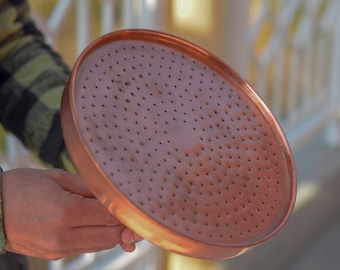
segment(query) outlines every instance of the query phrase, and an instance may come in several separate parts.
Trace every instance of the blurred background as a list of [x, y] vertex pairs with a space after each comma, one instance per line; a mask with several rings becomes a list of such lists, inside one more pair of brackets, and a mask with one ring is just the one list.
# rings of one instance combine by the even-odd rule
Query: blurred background
[[[282, 126], [293, 150], [298, 174], [298, 197], [294, 213], [286, 227], [274, 238], [244, 255], [225, 261], [202, 261], [167, 253], [145, 241], [138, 246], [137, 251], [131, 254], [124, 254], [119, 249], [82, 255], [53, 262], [32, 259], [32, 270], [99, 269], [167, 270], [188, 269], [253, 269], [340, 269], [340, 259], [337, 253], [337, 243], [340, 239], [340, 197], [338, 193], [340, 189], [340, 129], [339, 125], [340, 85], [340, 1], [336, 0], [65, 0], [30, 0], [33, 16], [49, 41], [72, 67], [79, 53], [92, 41], [101, 35], [113, 31], [129, 28], [155, 29], [176, 35], [199, 45], [214, 54], [231, 66], [247, 80], [266, 102]], [[0, 159], [5, 168], [24, 166], [39, 166], [12, 136], [5, 134], [1, 141]]]

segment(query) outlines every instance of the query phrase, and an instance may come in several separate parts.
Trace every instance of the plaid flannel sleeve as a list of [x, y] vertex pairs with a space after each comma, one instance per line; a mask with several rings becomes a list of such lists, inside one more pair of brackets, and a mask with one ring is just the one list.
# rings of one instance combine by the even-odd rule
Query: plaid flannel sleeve
[[30, 16], [28, 3], [24, 0], [0, 0], [0, 117], [0, 121], [4, 128], [15, 135], [24, 145], [28, 149], [47, 165], [73, 171], [73, 167], [67, 154], [62, 136], [59, 111], [63, 89], [70, 73], [70, 69], [45, 41], [43, 36], [35, 26]]
[[[52, 167], [58, 167], [70, 171], [75, 171], [67, 153], [62, 136], [59, 111], [63, 89], [71, 70], [66, 66], [59, 55], [53, 51], [51, 47], [47, 45], [42, 34], [38, 31], [30, 17], [28, 3], [24, 0], [0, 0], [0, 122], [7, 131], [13, 133], [24, 145], [28, 149], [44, 163]], [[3, 249], [6, 242], [6, 238], [2, 223], [2, 211], [0, 211], [0, 249]], [[0, 208], [2, 208], [0, 195]]]

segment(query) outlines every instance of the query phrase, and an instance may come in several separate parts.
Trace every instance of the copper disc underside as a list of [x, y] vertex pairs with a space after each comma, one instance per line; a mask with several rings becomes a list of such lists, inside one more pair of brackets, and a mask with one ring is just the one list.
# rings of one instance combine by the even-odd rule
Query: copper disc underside
[[[291, 212], [295, 198], [295, 168], [289, 148], [280, 128], [267, 108], [255, 93], [237, 74], [210, 54], [182, 40], [153, 32], [133, 30], [112, 35], [88, 49], [79, 60], [67, 91], [72, 116], [61, 116], [73, 119], [77, 134], [66, 133], [65, 140], [68, 144], [68, 137], [75, 136], [86, 150], [97, 169], [107, 179], [87, 179], [87, 172], [69, 142], [68, 148], [80, 173], [91, 185], [115, 190], [115, 195], [127, 199], [131, 208], [142, 213], [151, 230], [155, 225], [165, 232], [170, 231], [180, 238], [205, 245], [230, 248], [235, 247], [251, 247], [272, 236], [283, 226]], [[100, 195], [106, 203], [114, 198], [102, 189]], [[164, 248], [156, 236], [151, 239]], [[132, 228], [138, 231], [138, 225], [131, 221]], [[129, 218], [124, 217], [124, 222], [129, 223]], [[204, 257], [193, 252], [193, 256]], [[166, 232], [161, 238], [167, 237]]]

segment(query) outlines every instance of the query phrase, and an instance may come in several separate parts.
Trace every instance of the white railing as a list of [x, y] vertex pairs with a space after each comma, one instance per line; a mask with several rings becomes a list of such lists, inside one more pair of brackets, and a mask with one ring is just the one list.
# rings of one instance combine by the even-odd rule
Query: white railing
[[[313, 0], [309, 1], [297, 0], [281, 0], [279, 1], [260, 1], [258, 16], [252, 23], [248, 33], [248, 51], [251, 70], [248, 78], [266, 101], [276, 116], [281, 121], [292, 147], [296, 148], [304, 142], [307, 137], [324, 127], [332, 121], [338, 121], [338, 115], [340, 96], [339, 85], [340, 34], [337, 30], [339, 26], [340, 1], [333, 1]], [[260, 33], [265, 28], [270, 32], [268, 41], [261, 44], [264, 48], [258, 48], [258, 40], [264, 36]], [[332, 137], [333, 142], [338, 140], [337, 122], [333, 122]]]
[[[339, 85], [340, 59], [340, 8], [340, 0], [244, 0], [240, 1], [226, 0], [224, 6], [229, 38], [231, 47], [235, 51], [223, 54], [226, 62], [237, 68], [263, 97], [282, 125], [293, 148], [296, 149], [305, 142], [307, 138], [327, 127], [329, 137], [334, 143], [339, 141], [339, 129], [338, 125], [340, 97]], [[92, 39], [89, 31], [93, 13], [91, 6], [95, 1], [100, 7], [100, 29], [98, 35], [123, 28], [145, 28], [163, 30], [164, 16], [171, 0], [58, 0], [44, 27], [53, 42], [58, 40], [64, 20], [71, 16], [69, 11], [75, 7], [76, 41], [76, 52], [79, 53]], [[93, 269], [157, 269], [159, 250], [146, 242], [141, 244], [133, 255], [120, 252], [116, 249], [110, 251], [81, 255], [73, 260], [50, 262], [49, 266], [50, 270]], [[23, 156], [17, 152], [23, 151], [10, 136], [8, 141], [7, 160], [11, 163]], [[17, 167], [22, 162], [16, 162]], [[124, 267], [119, 268], [120, 262]]]

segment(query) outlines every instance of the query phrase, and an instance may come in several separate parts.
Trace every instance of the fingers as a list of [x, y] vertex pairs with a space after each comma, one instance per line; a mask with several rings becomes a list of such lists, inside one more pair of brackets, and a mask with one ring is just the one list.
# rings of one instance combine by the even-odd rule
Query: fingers
[[72, 174], [59, 169], [50, 169], [45, 172], [51, 175], [49, 176], [59, 183], [64, 189], [73, 193], [81, 195], [85, 197], [92, 198], [94, 198], [94, 196], [87, 186], [82, 178], [77, 174]]
[[132, 231], [128, 228], [125, 228], [122, 232], [121, 238], [122, 242], [122, 243], [127, 244], [135, 243], [141, 241], [143, 238], [139, 236], [139, 235]]
[[143, 239], [142, 237], [132, 231], [128, 228], [124, 228], [121, 235], [121, 244], [120, 244], [122, 249], [127, 252], [131, 252], [135, 250], [136, 245], [135, 244]]
[[[71, 225], [74, 227], [107, 226], [116, 226], [121, 224], [117, 218], [106, 210], [106, 209], [98, 200], [90, 198], [84, 198], [70, 192], [77, 192], [79, 195], [79, 187], [78, 183], [81, 178], [76, 175], [71, 176], [67, 178], [71, 181], [69, 183], [65, 183], [61, 179], [59, 183], [65, 188], [70, 191], [68, 194], [70, 201], [73, 201], [69, 205], [69, 207], [74, 214], [72, 214], [74, 223]], [[133, 232], [129, 229], [125, 228], [120, 236], [119, 240], [122, 249], [127, 252], [132, 252], [135, 248], [135, 243], [140, 241], [143, 239], [141, 237]], [[69, 185], [73, 181], [74, 185]]]
[[51, 170], [54, 178], [60, 186], [69, 192], [64, 192], [65, 199], [64, 204], [61, 208], [61, 217], [70, 220], [64, 220], [64, 222], [74, 227], [101, 226], [116, 226], [120, 223], [117, 218], [108, 212], [108, 211], [90, 192], [79, 175], [69, 173], [59, 170]]
[[[68, 245], [72, 244], [72, 250], [64, 250], [65, 254], [70, 254], [70, 252], [78, 253], [93, 252], [101, 250], [110, 249], [114, 247], [121, 242], [121, 234], [124, 229], [124, 225], [120, 225], [112, 227], [97, 227], [99, 226], [91, 227], [87, 227], [75, 228], [71, 231], [69, 235], [65, 241], [67, 241]], [[66, 244], [60, 243], [62, 247], [68, 246]]]
[[122, 225], [113, 227], [100, 227], [76, 228], [72, 233], [72, 237], [77, 237], [77, 239], [72, 241], [75, 247], [73, 250], [64, 251], [66, 255], [71, 253], [69, 252], [79, 253], [90, 252], [94, 252], [100, 250], [114, 248], [118, 243], [125, 252], [133, 252], [136, 247], [136, 243], [143, 239], [138, 235]]
[[127, 244], [121, 243], [120, 245], [122, 249], [126, 252], [130, 252], [129, 253], [134, 251], [136, 247], [136, 244], [132, 243], [133, 244]]
[[[69, 206], [72, 207], [73, 205], [73, 211], [75, 216], [74, 221], [77, 221], [72, 225], [75, 227], [100, 226], [116, 226], [121, 224], [117, 218], [107, 211], [105, 207], [101, 205], [101, 203], [95, 199], [87, 198], [82, 198], [76, 195], [77, 194], [68, 193], [71, 198], [69, 198], [75, 201]], [[130, 229], [126, 228], [122, 231], [121, 238], [121, 242], [120, 244], [122, 249], [127, 252], [131, 252], [135, 250], [135, 243], [141, 241], [142, 239], [139, 235], [133, 232]], [[67, 187], [71, 190], [72, 188]]]
[[75, 194], [68, 193], [64, 195], [68, 197], [65, 201], [64, 213], [61, 213], [61, 218], [66, 218], [63, 222], [67, 224], [71, 227], [78, 227], [101, 226], [116, 226], [122, 223], [113, 215], [96, 199], [89, 198], [85, 198]]
[[33, 243], [28, 246], [18, 242], [9, 241], [6, 245], [6, 250], [27, 255], [32, 257], [36, 257], [44, 259], [54, 260], [69, 256], [83, 253], [96, 252], [113, 248], [120, 243], [120, 237], [121, 233], [124, 228], [123, 226], [116, 226], [114, 227], [89, 227], [75, 228], [71, 230], [65, 230], [63, 235], [58, 237], [52, 236], [47, 236], [46, 245], [36, 245]]
[[[73, 225], [74, 228], [96, 226], [99, 228], [99, 226], [117, 226], [122, 225], [117, 218], [109, 213], [97, 200], [88, 198], [83, 198], [81, 207], [74, 206], [75, 215], [73, 220], [76, 221]], [[135, 250], [135, 243], [141, 241], [142, 237], [125, 227], [124, 228], [119, 236], [119, 241], [122, 249], [127, 252], [131, 252]]]
[[[88, 198], [83, 198], [81, 207], [74, 206], [76, 224], [72, 225], [77, 228], [82, 227], [97, 226], [97, 230], [100, 226], [117, 226], [122, 225], [117, 218], [109, 213], [97, 200]], [[131, 252], [135, 250], [135, 243], [141, 241], [142, 239], [140, 236], [124, 226], [118, 238], [122, 249], [127, 252]], [[109, 238], [114, 236], [112, 234]], [[90, 228], [87, 229], [90, 230]]]

